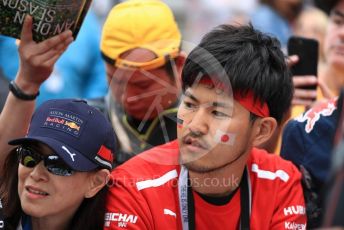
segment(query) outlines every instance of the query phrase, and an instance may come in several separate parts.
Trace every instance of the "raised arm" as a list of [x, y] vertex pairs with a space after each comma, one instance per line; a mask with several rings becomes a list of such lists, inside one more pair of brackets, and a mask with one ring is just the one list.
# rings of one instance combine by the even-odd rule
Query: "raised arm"
[[[23, 26], [19, 47], [20, 65], [14, 82], [22, 92], [28, 95], [35, 95], [39, 90], [40, 85], [49, 77], [53, 69], [55, 63], [73, 40], [71, 31], [66, 31], [60, 34], [39, 43], [34, 42], [32, 39], [32, 19], [30, 16], [26, 16]], [[24, 100], [20, 99], [10, 92], [7, 98], [6, 103], [0, 116], [0, 170], [2, 167], [3, 163], [6, 158], [9, 150], [14, 147], [7, 144], [8, 140], [16, 138], [25, 135], [35, 106], [35, 100]]]

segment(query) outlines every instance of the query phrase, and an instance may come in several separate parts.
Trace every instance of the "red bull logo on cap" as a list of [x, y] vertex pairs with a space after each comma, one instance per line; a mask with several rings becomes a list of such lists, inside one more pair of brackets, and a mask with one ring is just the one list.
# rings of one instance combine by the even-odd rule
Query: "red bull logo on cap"
[[51, 109], [46, 117], [43, 122], [43, 127], [49, 128], [61, 131], [72, 135], [78, 137], [80, 134], [83, 128], [84, 120], [81, 116], [64, 110], [58, 109]]
[[301, 122], [305, 122], [306, 120], [305, 130], [308, 134], [309, 133], [313, 130], [314, 126], [318, 120], [319, 120], [321, 115], [324, 116], [328, 116], [332, 115], [332, 114], [336, 108], [336, 99], [331, 99], [331, 100], [324, 102], [318, 104], [303, 114], [295, 118], [296, 121]]

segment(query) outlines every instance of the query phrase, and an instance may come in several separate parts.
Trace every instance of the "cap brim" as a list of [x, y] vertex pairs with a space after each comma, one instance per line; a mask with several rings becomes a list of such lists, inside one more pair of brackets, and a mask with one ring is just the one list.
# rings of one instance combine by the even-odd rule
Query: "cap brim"
[[87, 158], [82, 154], [76, 150], [69, 146], [65, 145], [65, 144], [60, 142], [55, 139], [45, 137], [33, 136], [34, 137], [26, 138], [21, 138], [12, 140], [7, 143], [10, 145], [18, 145], [31, 143], [38, 142], [45, 144], [51, 148], [58, 156], [62, 158], [65, 163], [72, 169], [76, 171], [91, 171], [97, 168], [99, 166]]

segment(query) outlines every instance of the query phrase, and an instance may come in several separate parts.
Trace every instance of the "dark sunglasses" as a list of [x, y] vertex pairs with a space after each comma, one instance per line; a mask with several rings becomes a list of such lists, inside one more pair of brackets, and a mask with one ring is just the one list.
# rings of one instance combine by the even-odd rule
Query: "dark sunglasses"
[[20, 164], [21, 164], [26, 167], [30, 168], [34, 168], [39, 162], [43, 160], [44, 164], [44, 165], [49, 172], [55, 175], [62, 176], [71, 176], [74, 172], [69, 166], [65, 164], [65, 163], [59, 156], [55, 155], [51, 155], [43, 156], [43, 155], [36, 152], [32, 149], [26, 146], [19, 146], [16, 151], [17, 151], [18, 156]]

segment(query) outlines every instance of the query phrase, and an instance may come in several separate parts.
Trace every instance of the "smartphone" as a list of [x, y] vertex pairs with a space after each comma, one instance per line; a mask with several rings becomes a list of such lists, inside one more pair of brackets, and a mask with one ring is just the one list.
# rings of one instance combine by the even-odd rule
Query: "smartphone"
[[[317, 76], [318, 55], [319, 43], [314, 39], [307, 38], [301, 37], [293, 36], [288, 39], [288, 55], [293, 55], [295, 54], [299, 56], [299, 62], [292, 66], [291, 69], [293, 76], [299, 76], [312, 75]], [[316, 85], [312, 86], [306, 86], [300, 88], [307, 89], [316, 89]]]

